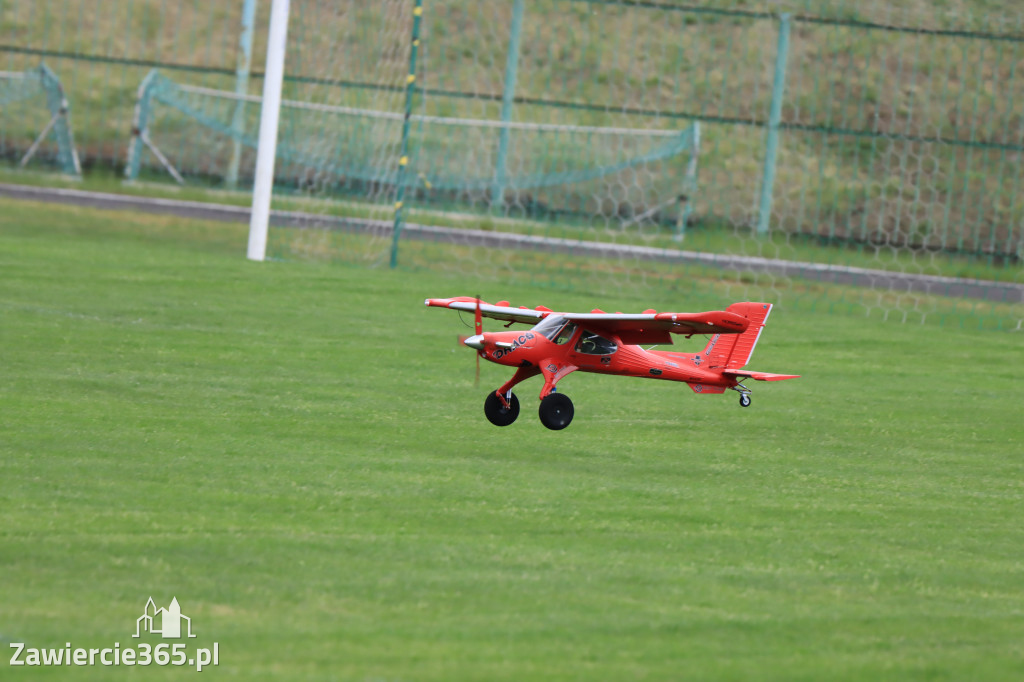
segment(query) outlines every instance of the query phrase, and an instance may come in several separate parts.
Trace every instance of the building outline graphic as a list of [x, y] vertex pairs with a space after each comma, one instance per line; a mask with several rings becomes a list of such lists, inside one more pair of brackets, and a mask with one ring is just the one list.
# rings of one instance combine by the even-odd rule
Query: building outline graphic
[[[167, 608], [157, 608], [151, 596], [145, 605], [143, 615], [137, 619], [136, 633], [132, 636], [139, 639], [144, 631], [153, 634], [159, 634], [166, 639], [180, 639], [182, 635], [182, 621], [185, 621], [185, 632], [188, 639], [197, 637], [192, 633], [191, 618], [182, 614], [179, 604], [175, 596]], [[158, 618], [160, 628], [156, 627]]]

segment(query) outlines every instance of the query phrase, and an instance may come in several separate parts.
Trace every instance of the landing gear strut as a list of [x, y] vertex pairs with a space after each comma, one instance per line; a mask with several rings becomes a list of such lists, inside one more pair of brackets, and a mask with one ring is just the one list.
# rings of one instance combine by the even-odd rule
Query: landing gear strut
[[497, 391], [493, 391], [488, 394], [484, 404], [484, 409], [485, 415], [490, 422], [497, 426], [506, 426], [511, 424], [517, 419], [520, 409], [518, 398], [510, 390], [505, 394], [504, 401]]
[[748, 407], [751, 403], [750, 390], [741, 384], [738, 384], [730, 388], [740, 393], [740, 397], [739, 402], [741, 407]]

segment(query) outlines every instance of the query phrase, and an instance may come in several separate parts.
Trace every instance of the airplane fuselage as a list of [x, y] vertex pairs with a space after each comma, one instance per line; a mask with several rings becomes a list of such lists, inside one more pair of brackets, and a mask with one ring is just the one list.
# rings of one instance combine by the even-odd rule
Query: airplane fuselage
[[[709, 367], [700, 353], [686, 353], [645, 349], [640, 346], [623, 343], [617, 335], [605, 333], [598, 335], [579, 327], [568, 337], [557, 342], [532, 330], [488, 333], [467, 340], [467, 344], [477, 349], [481, 357], [497, 364], [519, 368], [525, 375], [544, 374], [545, 386], [541, 394], [541, 400], [550, 392], [550, 386], [569, 373], [576, 371], [685, 382], [696, 392], [721, 393], [738, 383], [734, 377], [724, 375], [720, 368]], [[599, 338], [599, 343], [588, 342], [590, 336]]]

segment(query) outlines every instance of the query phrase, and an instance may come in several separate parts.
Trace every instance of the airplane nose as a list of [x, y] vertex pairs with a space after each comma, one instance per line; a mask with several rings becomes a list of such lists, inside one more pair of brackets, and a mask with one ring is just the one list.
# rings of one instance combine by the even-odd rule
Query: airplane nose
[[484, 347], [483, 340], [483, 335], [478, 334], [470, 337], [466, 338], [463, 343], [467, 346], [481, 351]]

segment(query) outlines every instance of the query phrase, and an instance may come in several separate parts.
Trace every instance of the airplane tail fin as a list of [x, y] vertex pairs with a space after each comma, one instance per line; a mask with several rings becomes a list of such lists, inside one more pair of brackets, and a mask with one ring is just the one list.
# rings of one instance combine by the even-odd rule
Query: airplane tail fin
[[710, 340], [703, 353], [706, 368], [723, 370], [740, 369], [748, 363], [772, 308], [772, 304], [755, 302], [733, 303], [727, 308], [727, 312], [738, 314], [749, 319], [749, 327], [741, 334], [715, 334]]

